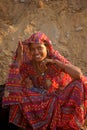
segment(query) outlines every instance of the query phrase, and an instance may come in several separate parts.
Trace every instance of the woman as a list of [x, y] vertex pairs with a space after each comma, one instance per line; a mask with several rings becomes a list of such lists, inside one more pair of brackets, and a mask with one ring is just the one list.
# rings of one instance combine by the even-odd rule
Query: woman
[[60, 52], [54, 50], [52, 46], [51, 42], [45, 34], [40, 32], [38, 32], [33, 34], [30, 38], [22, 42], [20, 40], [19, 44], [15, 57], [11, 66], [7, 82], [6, 81], [5, 93], [3, 97], [3, 106], [10, 105], [9, 121], [18, 126], [27, 130], [33, 129], [34, 130], [78, 130], [83, 129], [84, 123], [84, 121], [86, 117], [86, 109], [87, 105], [86, 103], [87, 85], [86, 87], [87, 80], [83, 75], [80, 69], [77, 67], [73, 65], [62, 56], [58, 53]]

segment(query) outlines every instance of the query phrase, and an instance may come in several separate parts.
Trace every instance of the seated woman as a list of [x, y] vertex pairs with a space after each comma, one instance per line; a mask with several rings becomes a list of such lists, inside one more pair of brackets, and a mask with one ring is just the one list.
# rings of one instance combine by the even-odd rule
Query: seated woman
[[58, 53], [60, 52], [54, 50], [52, 46], [51, 42], [45, 34], [40, 32], [38, 32], [33, 34], [30, 38], [22, 42], [20, 40], [19, 44], [15, 57], [14, 57], [12, 65], [10, 67], [8, 78], [6, 82], [5, 91], [3, 98], [3, 107], [7, 105], [11, 106], [10, 107], [9, 118], [9, 122], [10, 122], [26, 130], [31, 130], [29, 129], [38, 130], [80, 130], [84, 128], [84, 122], [86, 118], [86, 113], [87, 105], [86, 101], [87, 89], [87, 80], [85, 76], [84, 76], [79, 68], [73, 65], [62, 56]]

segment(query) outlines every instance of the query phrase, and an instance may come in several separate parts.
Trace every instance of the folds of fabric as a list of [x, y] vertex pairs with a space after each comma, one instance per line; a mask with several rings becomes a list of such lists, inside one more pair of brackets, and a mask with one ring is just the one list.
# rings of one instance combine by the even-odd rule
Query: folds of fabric
[[[52, 130], [57, 129], [57, 127], [64, 128], [68, 126], [73, 129], [75, 130], [79, 130], [82, 126], [83, 128], [84, 121], [86, 114], [86, 109], [85, 105], [87, 104], [84, 104], [86, 100], [84, 95], [85, 93], [85, 87], [81, 80], [78, 80], [71, 82], [66, 88], [57, 94], [55, 92], [51, 93], [48, 93], [43, 90], [36, 88], [32, 87], [34, 88], [29, 89], [27, 88], [23, 90], [22, 91], [20, 98], [20, 100], [18, 96], [14, 96], [19, 94], [19, 92], [15, 92], [15, 93], [9, 96], [5, 99], [4, 97], [4, 103], [9, 104], [11, 105], [10, 118], [10, 122], [12, 122], [17, 125], [28, 129], [29, 125], [33, 127], [34, 130], [40, 129], [44, 129], [45, 130], [49, 127]], [[18, 105], [15, 105], [16, 104]]]

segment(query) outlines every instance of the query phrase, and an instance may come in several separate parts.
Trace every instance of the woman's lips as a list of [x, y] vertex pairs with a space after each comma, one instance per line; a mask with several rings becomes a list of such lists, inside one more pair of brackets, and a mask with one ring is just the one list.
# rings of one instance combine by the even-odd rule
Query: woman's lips
[[40, 58], [42, 56], [40, 55], [36, 55], [35, 58]]

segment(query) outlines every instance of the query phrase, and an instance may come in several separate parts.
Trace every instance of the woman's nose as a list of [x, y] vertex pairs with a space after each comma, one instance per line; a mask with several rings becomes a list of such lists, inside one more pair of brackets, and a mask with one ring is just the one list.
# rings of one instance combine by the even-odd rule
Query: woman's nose
[[39, 53], [38, 49], [35, 49], [34, 52], [35, 54], [39, 54]]

